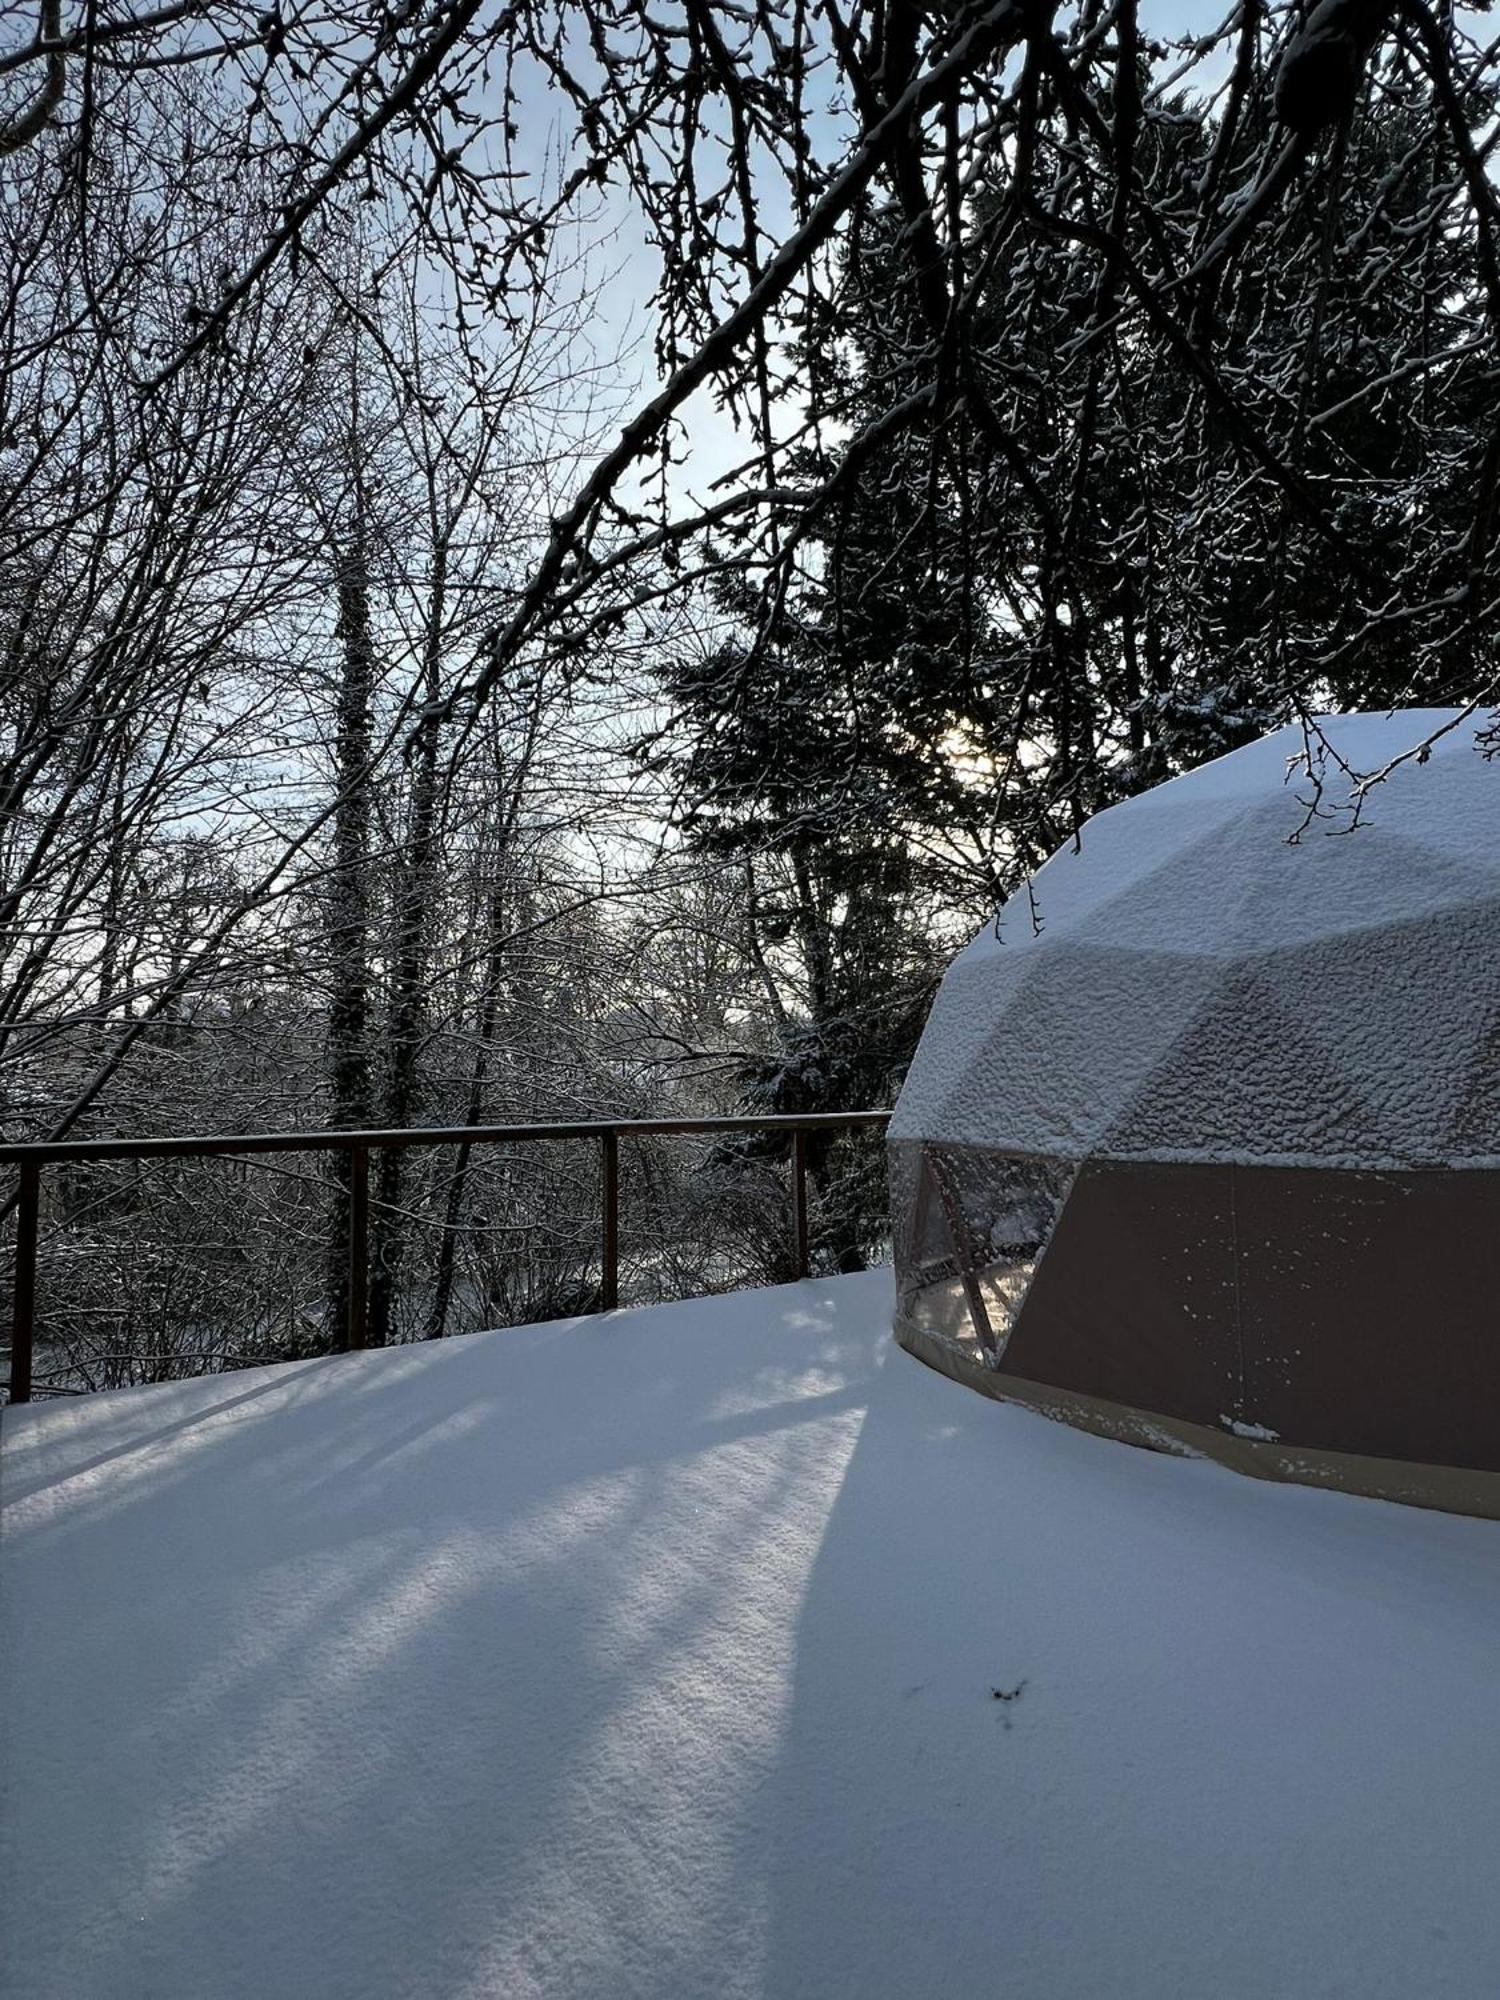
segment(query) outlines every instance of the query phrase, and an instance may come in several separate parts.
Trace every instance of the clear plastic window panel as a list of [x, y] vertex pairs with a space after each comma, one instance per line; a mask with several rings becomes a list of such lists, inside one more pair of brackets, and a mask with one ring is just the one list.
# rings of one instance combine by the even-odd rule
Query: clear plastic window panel
[[892, 1216], [899, 1319], [912, 1329], [935, 1335], [976, 1356], [1002, 1352], [1039, 1260], [1055, 1228], [1076, 1171], [1076, 1162], [918, 1141], [896, 1141], [891, 1146]]

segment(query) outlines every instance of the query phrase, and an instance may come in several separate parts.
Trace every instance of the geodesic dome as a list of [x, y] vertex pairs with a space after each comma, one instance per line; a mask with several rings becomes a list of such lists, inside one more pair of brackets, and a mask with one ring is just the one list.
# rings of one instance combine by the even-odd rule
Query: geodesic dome
[[1321, 796], [1300, 758], [1304, 732], [1290, 727], [1094, 817], [957, 958], [945, 978], [890, 1125], [899, 1338], [925, 1359], [986, 1389], [1136, 1441], [1208, 1450], [1258, 1471], [1500, 1513], [1500, 1343], [1493, 1270], [1500, 1235], [1500, 779], [1461, 725], [1375, 786], [1351, 829], [1349, 773], [1373, 773], [1459, 717], [1453, 711], [1322, 718]]

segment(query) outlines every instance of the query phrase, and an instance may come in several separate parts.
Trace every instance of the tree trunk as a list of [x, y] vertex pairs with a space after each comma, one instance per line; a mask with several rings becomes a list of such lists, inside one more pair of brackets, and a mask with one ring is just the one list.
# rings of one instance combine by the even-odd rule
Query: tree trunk
[[[339, 1128], [359, 1127], [370, 1123], [371, 1089], [369, 1054], [370, 981], [369, 782], [375, 665], [368, 574], [363, 543], [357, 532], [337, 579], [339, 618], [337, 634], [342, 646], [336, 749], [337, 804], [333, 824], [334, 855], [327, 900], [330, 989], [326, 1047], [333, 1122]], [[348, 1155], [330, 1155], [333, 1195], [326, 1292], [328, 1307], [325, 1330], [333, 1346], [344, 1343], [349, 1305], [348, 1249], [351, 1169]]]
[[[487, 947], [480, 998], [477, 1045], [473, 1057], [463, 1123], [471, 1127], [481, 1122], [490, 1056], [498, 1015], [499, 997], [505, 946], [506, 901], [504, 891], [503, 861], [497, 860], [497, 874], [487, 909]], [[433, 1293], [423, 1337], [429, 1339], [445, 1337], [454, 1281], [457, 1235], [460, 1224], [471, 1150], [467, 1143], [461, 1144], [446, 1194]]]
[[[436, 878], [440, 675], [447, 549], [441, 542], [436, 550], [424, 667], [424, 712], [417, 736], [406, 850], [400, 866], [395, 958], [386, 1030], [387, 1070], [383, 1123], [392, 1128], [406, 1128], [418, 1103], [418, 1063], [426, 1022], [431, 902]], [[368, 1334], [372, 1345], [387, 1345], [392, 1333], [407, 1233], [400, 1210], [407, 1153], [388, 1148], [379, 1155], [373, 1220]]]

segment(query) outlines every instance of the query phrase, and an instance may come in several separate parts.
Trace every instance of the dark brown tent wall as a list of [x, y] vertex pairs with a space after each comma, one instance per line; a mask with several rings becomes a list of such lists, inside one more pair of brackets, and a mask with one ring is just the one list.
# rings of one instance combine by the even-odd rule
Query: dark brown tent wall
[[1005, 1372], [1210, 1425], [1251, 1424], [1285, 1441], [1341, 1451], [1500, 1471], [1500, 1365], [1494, 1259], [1500, 1248], [1500, 1172], [1450, 1170], [1428, 1173], [1351, 1173], [1322, 1169], [1095, 1162], [1083, 1166], [1028, 1292], [1001, 1364]]
[[1038, 1261], [996, 1367], [903, 1313], [897, 1333], [914, 1353], [990, 1394], [1045, 1406], [1053, 1416], [1140, 1442], [1185, 1444], [1253, 1471], [1490, 1515], [1500, 1514], [1500, 1310], [1494, 1268], [1500, 1245], [1500, 1171], [1452, 1168], [1420, 1172], [1352, 1172], [1331, 1168], [1142, 1163], [1095, 1160], [1082, 1165]]

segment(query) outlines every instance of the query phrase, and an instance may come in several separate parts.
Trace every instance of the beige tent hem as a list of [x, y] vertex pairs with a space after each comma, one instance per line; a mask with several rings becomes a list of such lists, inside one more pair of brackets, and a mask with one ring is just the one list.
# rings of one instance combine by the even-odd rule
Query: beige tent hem
[[918, 1360], [962, 1384], [996, 1400], [1018, 1404], [1079, 1429], [1120, 1441], [1180, 1456], [1205, 1457], [1244, 1474], [1269, 1481], [1301, 1484], [1482, 1518], [1500, 1519], [1500, 1473], [1325, 1450], [1289, 1447], [1279, 1441], [1243, 1437], [1191, 1422], [1026, 1380], [989, 1367], [955, 1347], [949, 1340], [898, 1317], [894, 1333], [898, 1343]]

